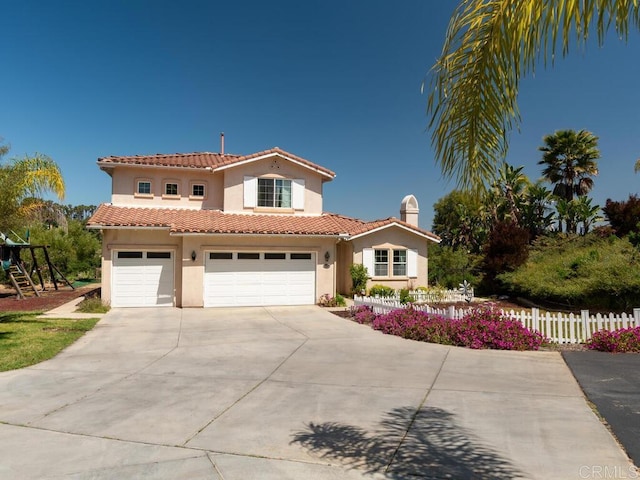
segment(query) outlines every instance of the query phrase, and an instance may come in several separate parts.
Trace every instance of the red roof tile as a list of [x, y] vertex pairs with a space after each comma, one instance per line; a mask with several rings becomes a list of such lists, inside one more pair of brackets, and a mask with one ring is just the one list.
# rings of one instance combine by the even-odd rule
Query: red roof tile
[[236, 164], [272, 155], [278, 155], [292, 160], [331, 178], [335, 177], [335, 173], [332, 171], [307, 160], [287, 152], [277, 147], [248, 155], [223, 154], [219, 153], [204, 152], [124, 156], [112, 156], [99, 158], [98, 163], [103, 166], [118, 165], [143, 166], [157, 166], [183, 168], [208, 168], [214, 171], [218, 169], [232, 166]]
[[336, 236], [344, 234], [351, 236], [364, 234], [369, 231], [396, 224], [436, 241], [440, 240], [437, 236], [429, 232], [392, 217], [387, 219], [368, 222], [336, 214], [326, 213], [319, 216], [247, 214], [235, 214], [212, 210], [121, 207], [102, 203], [88, 222], [88, 226], [95, 228], [133, 227], [148, 228], [165, 228], [174, 233], [227, 234], [267, 234], [290, 235], [327, 235]]

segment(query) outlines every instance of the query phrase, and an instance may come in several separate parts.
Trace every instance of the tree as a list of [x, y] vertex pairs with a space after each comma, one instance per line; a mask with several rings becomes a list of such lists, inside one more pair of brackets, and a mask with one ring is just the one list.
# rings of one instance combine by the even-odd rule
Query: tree
[[545, 145], [538, 148], [543, 154], [543, 158], [537, 163], [544, 166], [542, 174], [544, 179], [554, 185], [553, 194], [569, 202], [573, 200], [574, 196], [584, 196], [593, 188], [593, 181], [592, 176], [597, 176], [598, 172], [596, 160], [601, 156], [597, 146], [598, 137], [587, 131], [561, 130], [543, 138]]
[[494, 222], [503, 221], [507, 220], [520, 226], [521, 212], [521, 208], [524, 201], [525, 194], [530, 184], [528, 177], [523, 173], [524, 166], [514, 167], [504, 162], [500, 168], [498, 173], [498, 177], [494, 182], [492, 186], [493, 195], [491, 196], [492, 200], [496, 203], [494, 211]]
[[571, 202], [575, 204], [576, 219], [577, 223], [582, 223], [583, 226], [582, 231], [582, 235], [589, 233], [591, 226], [596, 222], [603, 220], [599, 213], [601, 209], [599, 205], [591, 205], [592, 199], [585, 196], [581, 196]]
[[636, 233], [640, 231], [640, 200], [637, 195], [630, 195], [627, 201], [614, 201], [607, 198], [603, 211], [608, 221], [618, 237], [623, 237], [631, 233]]
[[449, 246], [441, 244], [429, 244], [429, 284], [435, 284], [448, 289], [457, 289], [461, 283], [465, 280], [473, 285], [478, 285], [480, 279], [477, 275], [478, 265], [481, 259], [480, 255], [470, 253], [463, 249], [455, 249]]
[[597, 33], [598, 42], [601, 46], [609, 29], [612, 25], [620, 38], [627, 39], [630, 25], [640, 28], [640, 3], [627, 0], [583, 0], [579, 1], [557, 0], [464, 0], [455, 10], [450, 21], [441, 55], [431, 70], [427, 108], [431, 137], [437, 160], [446, 178], [457, 178], [459, 186], [484, 189], [508, 151], [508, 132], [520, 123], [517, 97], [520, 77], [535, 71], [535, 66], [540, 59], [546, 64], [554, 61], [560, 42], [562, 56], [568, 54], [571, 37], [579, 47], [584, 46], [594, 26]]
[[532, 240], [551, 229], [554, 217], [554, 214], [551, 208], [553, 198], [551, 190], [549, 190], [539, 182], [528, 187], [522, 207], [522, 226], [528, 229]]
[[437, 201], [434, 205], [435, 212], [432, 229], [434, 233], [441, 237], [442, 244], [456, 248], [462, 248], [475, 253], [479, 252], [486, 239], [487, 231], [482, 204], [479, 197], [464, 191], [454, 190]]
[[[87, 277], [94, 278], [96, 268], [100, 266], [101, 258], [101, 241], [99, 232], [87, 229], [81, 221], [69, 219], [67, 229], [42, 223], [32, 224], [31, 229], [31, 240], [33, 244], [49, 245], [48, 252], [51, 262], [69, 278]], [[41, 251], [36, 250], [40, 265], [44, 265], [44, 259]]]
[[528, 256], [530, 239], [528, 231], [512, 222], [508, 221], [504, 221], [494, 225], [490, 234], [489, 239], [484, 249], [484, 256], [482, 268], [484, 275], [481, 287], [486, 292], [495, 293], [499, 286], [496, 282], [496, 276], [502, 273], [515, 270], [518, 267], [526, 262]]
[[[0, 230], [16, 228], [38, 210], [42, 205], [41, 196], [48, 192], [55, 194], [60, 199], [64, 199], [65, 189], [63, 177], [58, 165], [48, 156], [40, 154], [19, 158], [15, 158], [5, 163], [0, 165]], [[4, 146], [0, 148], [0, 157], [8, 152], [8, 147]]]

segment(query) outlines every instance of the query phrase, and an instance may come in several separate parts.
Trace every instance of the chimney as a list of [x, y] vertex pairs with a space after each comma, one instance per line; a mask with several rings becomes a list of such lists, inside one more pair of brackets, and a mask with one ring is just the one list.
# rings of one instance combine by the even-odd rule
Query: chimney
[[417, 200], [414, 195], [411, 194], [404, 197], [401, 203], [400, 215], [400, 219], [405, 222], [411, 225], [418, 227], [418, 219], [419, 209]]
[[220, 152], [223, 156], [224, 154], [224, 132], [221, 132], [220, 135], [220, 144], [221, 142]]

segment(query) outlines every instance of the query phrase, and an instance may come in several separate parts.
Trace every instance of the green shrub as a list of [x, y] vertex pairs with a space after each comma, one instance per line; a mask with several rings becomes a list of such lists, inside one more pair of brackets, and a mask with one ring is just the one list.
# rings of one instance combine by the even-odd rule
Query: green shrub
[[102, 302], [101, 298], [97, 297], [91, 297], [85, 299], [77, 305], [77, 311], [83, 313], [107, 313], [110, 309], [110, 307]]
[[393, 288], [378, 284], [371, 286], [369, 292], [369, 296], [375, 297], [376, 296], [383, 298], [395, 296], [395, 291]]
[[399, 299], [402, 304], [412, 303], [415, 302], [415, 298], [409, 293], [409, 289], [405, 288], [400, 290], [399, 295]]
[[614, 236], [603, 238], [590, 234], [584, 237], [574, 236], [540, 237], [534, 244], [527, 262], [512, 272], [504, 273], [498, 276], [503, 285], [514, 295], [544, 302], [553, 302], [577, 308], [585, 308], [611, 310], [626, 310], [637, 306], [640, 295], [640, 252], [625, 239], [620, 239]]
[[454, 289], [465, 280], [475, 286], [479, 284], [481, 277], [477, 272], [482, 257], [476, 254], [472, 254], [463, 249], [455, 249], [446, 245], [436, 244], [431, 244], [428, 249], [429, 261], [429, 267], [428, 271], [430, 284], [437, 284], [446, 289]]
[[364, 265], [360, 264], [350, 264], [350, 274], [352, 281], [352, 293], [359, 294], [366, 290], [366, 286], [369, 275], [367, 269]]
[[323, 307], [338, 307], [347, 306], [344, 298], [342, 295], [338, 294], [334, 297], [328, 294], [323, 294], [320, 298], [318, 304]]

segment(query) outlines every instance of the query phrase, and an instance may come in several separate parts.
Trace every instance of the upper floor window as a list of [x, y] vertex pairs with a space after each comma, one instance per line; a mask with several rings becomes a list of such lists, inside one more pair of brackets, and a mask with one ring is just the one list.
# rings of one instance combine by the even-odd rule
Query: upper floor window
[[205, 188], [204, 184], [192, 184], [191, 189], [191, 195], [194, 197], [204, 197], [205, 195]]
[[258, 186], [257, 207], [292, 208], [292, 181], [285, 179], [263, 178], [258, 178]]
[[164, 195], [174, 196], [178, 195], [179, 191], [178, 190], [178, 183], [168, 182], [166, 183], [165, 184]]
[[136, 194], [143, 195], [151, 195], [151, 182], [148, 180], [138, 180], [137, 183], [136, 190]]

